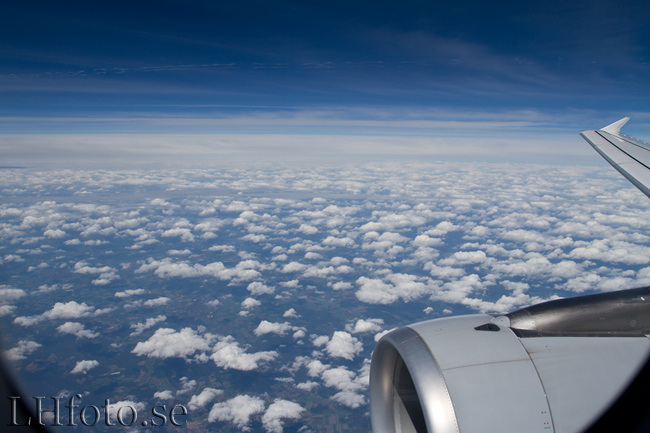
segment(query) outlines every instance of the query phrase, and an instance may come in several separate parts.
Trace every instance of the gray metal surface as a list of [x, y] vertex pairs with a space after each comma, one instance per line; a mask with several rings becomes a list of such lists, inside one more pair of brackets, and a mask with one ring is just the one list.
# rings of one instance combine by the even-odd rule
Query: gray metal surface
[[650, 333], [650, 287], [644, 287], [635, 289], [569, 298], [546, 302], [516, 311], [504, 316], [510, 320], [510, 326], [522, 337], [553, 336], [643, 336]]
[[650, 348], [650, 341], [647, 337], [625, 338], [601, 337], [542, 337], [538, 338], [521, 338], [521, 342], [529, 353], [545, 389], [556, 432], [582, 432], [593, 423], [616, 399], [633, 379], [644, 364]]
[[434, 320], [410, 325], [433, 352], [443, 375], [451, 396], [461, 432], [465, 433], [480, 432], [553, 432], [552, 417], [543, 387], [528, 354], [515, 334], [508, 328], [497, 326], [483, 331], [474, 329], [492, 323], [493, 316], [479, 314]]
[[647, 145], [639, 140], [620, 134], [620, 127], [628, 120], [623, 119], [600, 130], [583, 131], [581, 135], [595, 150], [617, 170], [645, 194], [650, 198], [650, 150]]
[[459, 429], [452, 403], [442, 373], [429, 349], [417, 333], [409, 328], [400, 328], [384, 336], [378, 343], [373, 354], [370, 375], [370, 399], [372, 428], [374, 433], [411, 432], [419, 432], [408, 421], [400, 397], [396, 391], [395, 381], [396, 367], [403, 360], [412, 378], [423, 415], [425, 419], [427, 431], [431, 433], [458, 433]]

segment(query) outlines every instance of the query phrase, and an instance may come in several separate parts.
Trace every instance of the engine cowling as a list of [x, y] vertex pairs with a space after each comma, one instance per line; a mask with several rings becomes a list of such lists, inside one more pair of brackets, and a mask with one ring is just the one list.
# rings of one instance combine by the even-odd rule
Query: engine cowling
[[497, 316], [482, 314], [445, 318], [422, 322], [392, 331], [380, 339], [373, 353], [370, 376], [370, 406], [373, 432], [487, 433], [492, 432], [573, 432], [585, 430], [613, 403], [643, 365], [650, 348], [650, 342], [646, 336], [650, 323], [646, 298], [650, 300], [650, 288], [548, 302], [509, 314]]

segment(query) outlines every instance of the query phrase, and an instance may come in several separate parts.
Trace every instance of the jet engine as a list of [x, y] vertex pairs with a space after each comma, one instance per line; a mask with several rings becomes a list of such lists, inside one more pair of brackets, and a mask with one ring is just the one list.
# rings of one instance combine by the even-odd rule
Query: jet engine
[[394, 330], [380, 339], [373, 353], [370, 376], [370, 405], [373, 433], [405, 432], [430, 433], [576, 432], [585, 430], [616, 400], [643, 366], [650, 350], [650, 303], [650, 287], [550, 301], [503, 315], [478, 314], [437, 319], [418, 323]]

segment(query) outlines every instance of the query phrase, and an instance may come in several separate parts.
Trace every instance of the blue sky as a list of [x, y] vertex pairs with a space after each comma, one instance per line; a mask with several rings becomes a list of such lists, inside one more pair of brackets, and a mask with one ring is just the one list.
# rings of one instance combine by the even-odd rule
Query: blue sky
[[[648, 84], [650, 76], [650, 6], [643, 2], [576, 1], [522, 2], [366, 2], [298, 2], [116, 1], [51, 3], [19, 2], [4, 7], [0, 25], [0, 149], [8, 162], [25, 162], [44, 154], [95, 156], [108, 135], [120, 153], [135, 134], [150, 137], [149, 145], [138, 146], [137, 158], [152, 154], [161, 140], [168, 149], [185, 137], [185, 149], [198, 147], [196, 135], [215, 137], [247, 143], [249, 148], [260, 150], [259, 141], [285, 143], [284, 138], [344, 136], [345, 147], [364, 154], [353, 137], [392, 137], [389, 155], [421, 153], [426, 150], [413, 150], [413, 139], [447, 139], [435, 154], [477, 154], [457, 144], [484, 141], [479, 155], [490, 156], [496, 137], [536, 150], [544, 139], [572, 144], [570, 156], [577, 160], [588, 153], [577, 134], [580, 130], [601, 127], [626, 115], [634, 118], [624, 132], [647, 138], [650, 131]], [[83, 137], [84, 147], [61, 146]], [[319, 152], [336, 153], [341, 149], [321, 146]], [[554, 144], [549, 153], [558, 153]]]

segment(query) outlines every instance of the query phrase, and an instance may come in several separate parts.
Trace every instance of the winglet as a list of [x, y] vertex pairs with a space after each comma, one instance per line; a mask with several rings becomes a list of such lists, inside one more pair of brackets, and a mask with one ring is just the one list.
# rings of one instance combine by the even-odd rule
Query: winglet
[[614, 135], [619, 134], [620, 130], [630, 119], [629, 117], [625, 117], [603, 128], [601, 128], [601, 130]]

